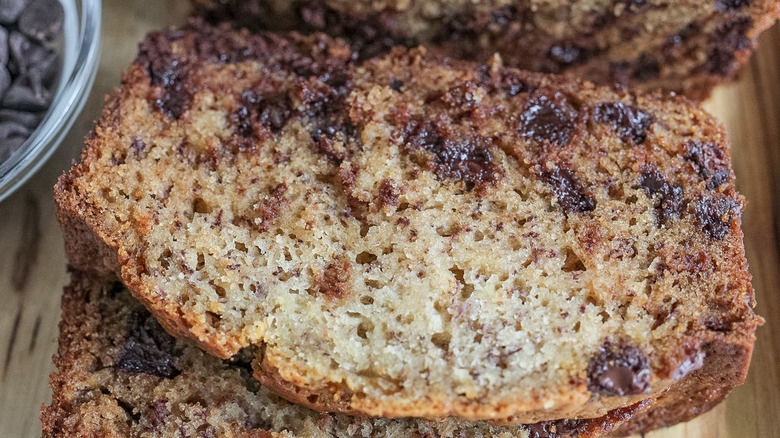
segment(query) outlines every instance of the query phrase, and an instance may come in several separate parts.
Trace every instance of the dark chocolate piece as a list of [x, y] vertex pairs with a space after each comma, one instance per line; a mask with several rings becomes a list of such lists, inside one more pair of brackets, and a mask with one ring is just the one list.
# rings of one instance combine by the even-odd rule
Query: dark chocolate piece
[[492, 141], [484, 137], [473, 135], [461, 135], [451, 132], [444, 132], [431, 120], [412, 118], [404, 128], [405, 134], [405, 147], [418, 150], [426, 151], [432, 155], [427, 163], [429, 168], [441, 178], [450, 178], [466, 182], [466, 188], [470, 190], [474, 187], [494, 183], [500, 174], [498, 167], [494, 162], [490, 149]]
[[648, 196], [655, 199], [654, 206], [657, 220], [659, 225], [663, 225], [670, 219], [679, 217], [683, 209], [685, 200], [683, 188], [676, 185], [670, 184], [660, 172], [656, 168], [652, 168], [642, 173], [640, 181], [640, 185], [644, 189]]
[[0, 99], [10, 86], [12, 81], [11, 75], [10, 74], [4, 65], [0, 65]]
[[32, 130], [38, 125], [42, 118], [42, 114], [38, 113], [14, 110], [10, 109], [0, 109], [0, 122], [12, 122], [20, 124]]
[[607, 341], [600, 348], [598, 353], [590, 360], [587, 371], [588, 377], [588, 390], [592, 392], [606, 395], [621, 396], [640, 394], [648, 392], [650, 388], [650, 373], [648, 360], [641, 349], [621, 342], [615, 345]]
[[31, 130], [27, 127], [21, 124], [14, 122], [0, 122], [0, 141], [7, 138], [18, 136], [29, 136]]
[[713, 42], [713, 47], [708, 54], [707, 59], [696, 70], [701, 71], [721, 76], [729, 76], [735, 72], [737, 66], [734, 60], [734, 52], [746, 50], [750, 48], [752, 44], [751, 40], [747, 37], [747, 33], [752, 26], [752, 21], [750, 17], [742, 17], [726, 23], [718, 29], [711, 33], [710, 37]]
[[724, 183], [729, 178], [730, 174], [724, 151], [715, 144], [709, 143], [704, 144], [693, 141], [689, 141], [684, 147], [683, 156], [686, 160], [690, 161], [697, 167], [699, 176], [704, 180], [709, 180], [708, 184], [708, 188], [712, 189]]
[[7, 138], [0, 138], [0, 163], [6, 160], [17, 150], [23, 145], [27, 138], [26, 136], [15, 136]]
[[716, 10], [721, 11], [733, 11], [744, 7], [749, 6], [749, 0], [715, 0], [715, 6]]
[[119, 359], [116, 364], [116, 371], [133, 374], [142, 373], [169, 379], [181, 374], [176, 365], [176, 356], [175, 341], [148, 312], [135, 312], [128, 319], [127, 337]]
[[717, 240], [721, 240], [730, 229], [731, 225], [731, 221], [728, 216], [737, 205], [732, 199], [726, 198], [703, 198], [696, 201], [694, 208], [694, 214], [700, 226], [708, 237]]
[[9, 52], [8, 41], [9, 35], [7, 30], [2, 26], [0, 26], [0, 65], [4, 66], [8, 63], [9, 59]]
[[36, 112], [46, 110], [51, 101], [51, 93], [44, 89], [35, 90], [28, 86], [19, 83], [15, 83], [7, 90], [2, 102], [2, 106], [6, 108], [19, 110]]
[[0, 0], [0, 23], [7, 25], [15, 23], [22, 12], [30, 1], [28, 0]]
[[594, 210], [596, 205], [596, 201], [591, 195], [587, 193], [570, 167], [562, 165], [559, 165], [551, 170], [545, 168], [541, 174], [541, 179], [552, 186], [553, 192], [558, 199], [558, 202], [561, 206], [566, 214], [575, 213], [582, 213]]
[[64, 19], [64, 9], [58, 0], [33, 0], [24, 10], [19, 17], [17, 25], [19, 30], [26, 35], [38, 41], [50, 41], [60, 34], [62, 30]]
[[523, 137], [530, 138], [540, 141], [547, 141], [565, 147], [569, 142], [571, 134], [575, 127], [575, 120], [578, 113], [566, 103], [562, 95], [557, 92], [552, 99], [544, 95], [532, 97], [526, 104], [520, 119], [520, 132]]
[[529, 438], [557, 438], [566, 436], [567, 437], [577, 437], [583, 429], [588, 424], [586, 420], [563, 419], [561, 420], [545, 421], [527, 425], [530, 433]]
[[615, 103], [601, 103], [596, 106], [593, 115], [594, 119], [599, 123], [611, 125], [615, 130], [625, 141], [629, 140], [638, 145], [644, 143], [647, 135], [646, 132], [652, 123], [653, 118], [648, 114], [631, 105], [617, 102]]
[[185, 112], [189, 109], [192, 92], [190, 91], [188, 78], [189, 68], [184, 64], [175, 60], [167, 67], [169, 68], [161, 73], [162, 91], [161, 97], [154, 102], [160, 111], [172, 118], [177, 119]]

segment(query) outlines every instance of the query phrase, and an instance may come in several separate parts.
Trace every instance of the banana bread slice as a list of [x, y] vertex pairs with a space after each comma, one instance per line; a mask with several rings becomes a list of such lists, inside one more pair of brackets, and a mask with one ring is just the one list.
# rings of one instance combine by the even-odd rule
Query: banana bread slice
[[[743, 201], [735, 190], [725, 131], [713, 118], [684, 98], [640, 95], [503, 67], [498, 58], [488, 65], [451, 61], [419, 50], [400, 50], [357, 66], [350, 47], [320, 35], [309, 36], [235, 33], [196, 22], [190, 28], [150, 34], [108, 105], [78, 164], [59, 180], [55, 194], [70, 262], [80, 269], [117, 274], [171, 333], [193, 339], [210, 353], [227, 359], [249, 345], [256, 345], [255, 375], [265, 384], [289, 399], [318, 409], [387, 417], [457, 417], [523, 423], [569, 418], [594, 418], [685, 384], [721, 397], [745, 376], [758, 323], [739, 225]], [[702, 367], [716, 371], [713, 379], [692, 378], [690, 372]]]
[[578, 0], [556, 1], [521, 0], [473, 1], [451, 0], [366, 0], [193, 0], [197, 12], [212, 21], [226, 21], [256, 29], [293, 29], [324, 32], [348, 39], [366, 56], [372, 56], [396, 45], [414, 46], [420, 44], [439, 50], [449, 56], [484, 62], [497, 51], [507, 65], [540, 72], [568, 74], [599, 83], [618, 83], [649, 92], [658, 88], [681, 93], [693, 99], [704, 99], [714, 86], [732, 79], [753, 50], [758, 34], [772, 24], [780, 12], [778, 0]]
[[193, 345], [172, 339], [120, 283], [75, 272], [71, 284], [65, 288], [58, 354], [54, 358], [57, 370], [51, 377], [52, 403], [42, 408], [43, 435], [50, 438], [69, 437], [258, 437], [281, 436], [301, 438], [308, 437], [475, 437], [531, 438], [573, 436], [580, 438], [601, 436], [648, 406], [650, 400], [609, 413], [606, 417], [590, 420], [564, 420], [528, 425], [500, 426], [454, 419], [435, 421], [408, 419], [393, 420], [320, 413], [288, 402], [262, 387], [252, 376], [248, 352], [243, 352], [234, 360], [222, 360], [207, 354]]

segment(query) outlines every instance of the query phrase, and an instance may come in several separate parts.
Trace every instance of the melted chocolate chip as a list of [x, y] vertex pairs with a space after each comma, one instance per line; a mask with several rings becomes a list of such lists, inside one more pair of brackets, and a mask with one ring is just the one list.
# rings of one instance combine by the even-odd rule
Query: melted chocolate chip
[[354, 127], [350, 124], [339, 125], [338, 123], [331, 125], [329, 124], [323, 128], [315, 128], [310, 134], [318, 152], [326, 156], [333, 164], [340, 165], [346, 159], [350, 157], [354, 151], [349, 148], [350, 140], [354, 140]]
[[632, 78], [638, 81], [642, 82], [657, 78], [659, 76], [660, 68], [656, 59], [647, 52], [641, 54], [635, 62]]
[[699, 177], [703, 180], [709, 180], [708, 185], [710, 189], [717, 187], [727, 181], [730, 175], [727, 162], [724, 151], [716, 144], [712, 143], [702, 143], [690, 141], [684, 145], [683, 157], [694, 164], [697, 168]]
[[395, 91], [400, 93], [403, 85], [403, 81], [396, 79], [392, 79], [389, 85], [391, 89]]
[[565, 436], [577, 437], [586, 425], [588, 421], [584, 420], [580, 420], [565, 419], [561, 420], [547, 421], [527, 425], [530, 433], [529, 438], [557, 438]]
[[160, 97], [155, 100], [155, 106], [162, 112], [172, 118], [177, 119], [185, 112], [189, 109], [192, 93], [188, 79], [190, 69], [187, 65], [176, 59], [169, 58], [170, 63], [166, 66], [157, 68], [152, 76], [152, 85], [161, 85], [162, 88]]
[[749, 6], [749, 0], [715, 0], [715, 6], [716, 10], [723, 11], [734, 11], [744, 7]]
[[679, 217], [683, 209], [685, 201], [683, 188], [676, 185], [670, 184], [660, 172], [656, 168], [651, 168], [641, 174], [640, 180], [640, 184], [649, 197], [653, 197], [656, 217], [659, 225], [663, 225], [670, 219]]
[[255, 143], [251, 139], [260, 137], [261, 127], [266, 127], [272, 134], [278, 134], [293, 115], [293, 105], [286, 93], [279, 93], [264, 96], [260, 93], [251, 90], [247, 90], [242, 93], [238, 106], [231, 116], [234, 124], [239, 146], [243, 148], [252, 147]]
[[631, 61], [622, 61], [610, 63], [609, 69], [610, 73], [610, 77], [614, 82], [625, 85], [632, 81], [642, 82], [657, 78], [660, 72], [660, 68], [656, 59], [651, 55], [647, 53], [643, 53], [638, 57]]
[[553, 45], [548, 52], [548, 57], [557, 63], [563, 68], [567, 68], [581, 64], [588, 60], [591, 55], [586, 49], [574, 43], [568, 42], [560, 44]]
[[587, 371], [588, 377], [588, 391], [601, 394], [622, 396], [640, 394], [648, 392], [650, 388], [650, 378], [649, 363], [642, 350], [637, 347], [622, 343], [613, 346], [608, 340], [600, 348], [598, 353], [590, 360]]
[[520, 132], [523, 137], [531, 138], [537, 141], [547, 141], [565, 147], [569, 142], [571, 134], [575, 127], [575, 120], [578, 113], [566, 103], [564, 97], [557, 93], [552, 99], [544, 95], [532, 97], [526, 104], [520, 117]]
[[709, 238], [717, 240], [721, 240], [730, 229], [731, 223], [729, 216], [738, 205], [734, 200], [727, 198], [702, 198], [697, 200], [694, 206], [694, 214], [698, 223]]
[[748, 49], [751, 45], [751, 40], [747, 38], [747, 33], [752, 26], [752, 20], [748, 17], [742, 17], [733, 21], [727, 22], [720, 28], [714, 31], [710, 36], [710, 40], [713, 47], [708, 54], [707, 60], [695, 70], [702, 71], [712, 74], [722, 76], [728, 76], [734, 73], [737, 67], [734, 61], [734, 53]]
[[176, 367], [176, 356], [175, 341], [148, 312], [135, 312], [128, 318], [127, 333], [124, 346], [116, 365], [117, 371], [133, 374], [142, 373], [169, 379], [181, 373]]
[[486, 137], [466, 135], [459, 136], [439, 128], [432, 120], [419, 118], [414, 118], [407, 123], [404, 129], [405, 143], [405, 149], [420, 150], [428, 152], [431, 156], [427, 163], [429, 168], [442, 178], [450, 178], [465, 181], [468, 189], [494, 183], [497, 178], [499, 171], [490, 152], [491, 140]]
[[262, 124], [270, 127], [272, 132], [277, 133], [286, 125], [292, 113], [292, 104], [286, 95], [277, 95], [267, 99], [261, 100], [259, 104], [258, 113], [258, 121]]
[[292, 2], [291, 9], [302, 30], [308, 32], [326, 32], [327, 34], [344, 38], [355, 50], [359, 55], [358, 60], [369, 59], [388, 52], [395, 46], [401, 46], [412, 47], [418, 45], [415, 40], [401, 33], [393, 27], [391, 18], [392, 14], [391, 10], [365, 14], [353, 14], [348, 20], [344, 20], [344, 15], [321, 0], [296, 0]]
[[583, 213], [595, 210], [596, 203], [595, 199], [584, 190], [573, 171], [569, 166], [559, 165], [551, 170], [545, 168], [541, 174], [541, 179], [552, 186], [553, 192], [558, 199], [558, 202], [567, 214], [574, 213]]
[[601, 103], [596, 106], [593, 115], [595, 121], [612, 126], [618, 135], [619, 135], [626, 141], [630, 139], [633, 143], [638, 145], [644, 143], [647, 135], [646, 132], [654, 120], [650, 115], [631, 105], [620, 103]]

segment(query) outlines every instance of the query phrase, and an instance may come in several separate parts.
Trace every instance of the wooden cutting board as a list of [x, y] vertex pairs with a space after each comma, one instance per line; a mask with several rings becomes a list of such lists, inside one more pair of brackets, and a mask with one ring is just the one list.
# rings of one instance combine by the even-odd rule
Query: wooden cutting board
[[[134, 58], [138, 43], [147, 31], [183, 22], [188, 2], [180, 0], [153, 1], [104, 0], [102, 57], [94, 88], [83, 113], [62, 146], [30, 182], [0, 205], [0, 437], [31, 437], [40, 435], [39, 410], [41, 404], [51, 401], [47, 375], [52, 371], [51, 356], [55, 353], [61, 289], [68, 282], [61, 233], [55, 219], [51, 188], [57, 178], [79, 154], [83, 138], [99, 115], [104, 95], [119, 83], [119, 73]], [[758, 302], [757, 312], [768, 320], [760, 330], [747, 383], [732, 393], [724, 404], [689, 423], [647, 434], [646, 438], [740, 438], [747, 437], [780, 438], [780, 27], [776, 26], [761, 35], [760, 48], [736, 83], [717, 90], [705, 106], [727, 125], [733, 146], [732, 155], [738, 186], [749, 202], [743, 218], [746, 246]]]

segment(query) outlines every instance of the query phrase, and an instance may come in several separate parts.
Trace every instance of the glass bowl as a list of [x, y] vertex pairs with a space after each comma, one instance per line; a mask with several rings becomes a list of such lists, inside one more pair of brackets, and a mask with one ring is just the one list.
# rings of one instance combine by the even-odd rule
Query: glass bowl
[[100, 50], [101, 0], [60, 0], [64, 10], [63, 32], [60, 43], [55, 45], [55, 49], [59, 49], [62, 61], [62, 69], [51, 105], [40, 123], [24, 144], [5, 161], [0, 164], [0, 201], [7, 197], [37, 171], [59, 145], [82, 110], [93, 84], [98, 64]]

